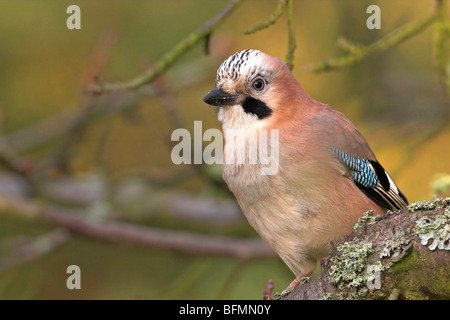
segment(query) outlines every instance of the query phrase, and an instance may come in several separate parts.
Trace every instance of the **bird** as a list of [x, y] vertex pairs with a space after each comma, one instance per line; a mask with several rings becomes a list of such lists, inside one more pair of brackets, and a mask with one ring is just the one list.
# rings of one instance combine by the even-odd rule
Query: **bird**
[[[300, 284], [301, 279], [311, 275], [319, 262], [329, 254], [334, 244], [352, 231], [352, 227], [365, 212], [372, 210], [378, 215], [383, 215], [389, 210], [405, 210], [409, 201], [379, 162], [363, 136], [351, 121], [340, 111], [309, 96], [282, 60], [256, 49], [246, 49], [233, 54], [221, 64], [217, 71], [215, 82], [216, 88], [207, 93], [202, 100], [207, 104], [216, 107], [218, 119], [221, 123], [224, 139], [222, 175], [249, 223], [279, 256], [294, 274], [295, 278], [285, 290], [287, 294]], [[261, 139], [257, 131], [278, 132], [278, 157], [276, 174], [261, 174], [262, 163], [224, 161], [227, 155], [238, 152], [239, 144], [250, 143], [252, 139]]]

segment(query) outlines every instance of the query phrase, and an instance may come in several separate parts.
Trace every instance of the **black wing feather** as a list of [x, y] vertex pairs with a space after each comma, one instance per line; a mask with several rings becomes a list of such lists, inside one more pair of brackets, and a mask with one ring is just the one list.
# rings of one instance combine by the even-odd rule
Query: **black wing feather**
[[394, 183], [382, 166], [376, 161], [354, 157], [331, 146], [330, 149], [347, 168], [351, 172], [349, 177], [363, 193], [375, 202], [386, 209], [395, 210], [405, 210], [408, 204], [408, 200], [398, 187]]

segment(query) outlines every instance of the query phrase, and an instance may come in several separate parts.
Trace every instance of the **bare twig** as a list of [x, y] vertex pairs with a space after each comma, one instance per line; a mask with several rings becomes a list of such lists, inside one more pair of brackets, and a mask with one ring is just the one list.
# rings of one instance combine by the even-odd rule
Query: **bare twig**
[[[398, 29], [393, 31], [379, 40], [369, 45], [351, 45], [351, 50], [342, 56], [329, 58], [322, 62], [305, 66], [303, 69], [308, 72], [318, 73], [337, 69], [353, 65], [359, 62], [368, 56], [375, 53], [385, 51], [403, 42], [426, 29], [437, 17], [437, 12], [432, 12], [423, 19], [417, 22], [412, 23], [408, 23]], [[349, 46], [349, 42], [344, 44]]]
[[245, 35], [249, 35], [261, 30], [269, 27], [274, 24], [275, 24], [278, 19], [283, 13], [286, 6], [286, 0], [278, 0], [278, 5], [276, 9], [268, 19], [264, 21], [245, 31], [244, 32]]
[[196, 31], [190, 34], [159, 60], [154, 67], [131, 80], [126, 82], [116, 83], [99, 83], [99, 85], [93, 88], [93, 92], [100, 93], [114, 91], [121, 91], [135, 89], [150, 83], [172, 66], [175, 62], [187, 52], [210, 35], [217, 27], [241, 2], [241, 0], [232, 0], [220, 13], [206, 23]]
[[117, 39], [117, 31], [113, 28], [108, 28], [101, 34], [94, 48], [87, 66], [84, 77], [81, 87], [84, 89], [92, 85], [93, 81], [96, 81], [98, 76], [101, 72], [106, 64], [110, 56]]
[[291, 71], [293, 70], [295, 62], [294, 53], [297, 47], [295, 36], [294, 22], [293, 17], [293, 0], [287, 0], [286, 4], [288, 17], [288, 48], [285, 60], [287, 65]]
[[267, 28], [276, 23], [276, 22], [283, 13], [285, 11], [287, 11], [288, 33], [288, 47], [285, 60], [288, 67], [292, 72], [294, 65], [295, 61], [294, 57], [294, 53], [297, 47], [295, 35], [294, 21], [293, 16], [293, 0], [279, 0], [278, 5], [276, 9], [268, 19], [243, 32], [247, 35], [255, 33], [263, 29]]

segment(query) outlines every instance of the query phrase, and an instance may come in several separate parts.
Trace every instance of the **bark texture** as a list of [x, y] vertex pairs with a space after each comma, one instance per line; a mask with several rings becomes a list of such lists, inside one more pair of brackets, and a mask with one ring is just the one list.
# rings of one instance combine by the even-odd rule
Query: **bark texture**
[[299, 286], [290, 294], [281, 298], [286, 300], [329, 299], [450, 299], [450, 198], [440, 198], [433, 201], [424, 201], [411, 204], [406, 212], [390, 212], [383, 216], [374, 216], [370, 211], [366, 213], [355, 226], [353, 232], [335, 245], [328, 258], [328, 262], [321, 274]]

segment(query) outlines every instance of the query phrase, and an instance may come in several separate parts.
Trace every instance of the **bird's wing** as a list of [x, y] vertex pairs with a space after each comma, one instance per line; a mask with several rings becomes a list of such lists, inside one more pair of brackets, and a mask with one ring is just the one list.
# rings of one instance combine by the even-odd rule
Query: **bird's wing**
[[399, 188], [395, 184], [391, 178], [378, 161], [355, 157], [348, 154], [340, 150], [333, 146], [329, 146], [331, 151], [348, 170], [350, 179], [352, 179], [359, 189], [363, 191], [367, 196], [380, 205], [391, 210], [406, 210], [406, 206], [408, 205], [408, 200]]

